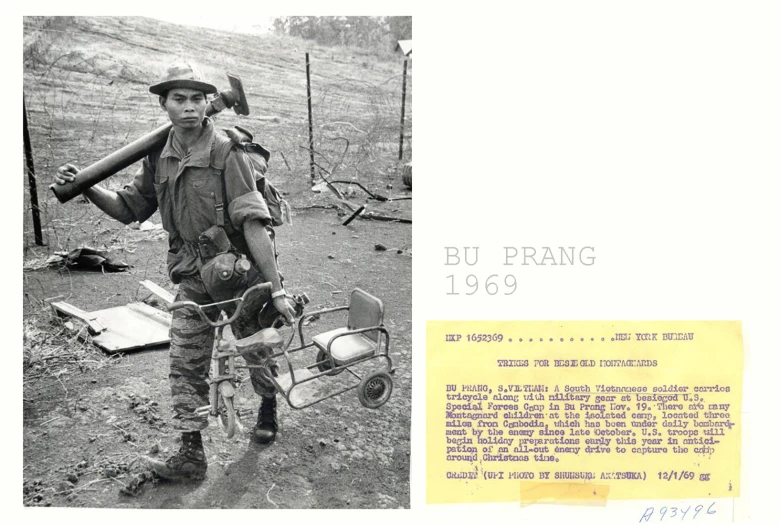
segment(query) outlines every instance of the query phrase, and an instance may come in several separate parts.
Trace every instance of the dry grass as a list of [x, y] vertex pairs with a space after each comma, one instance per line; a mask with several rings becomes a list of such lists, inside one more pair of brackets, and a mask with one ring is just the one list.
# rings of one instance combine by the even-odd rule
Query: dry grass
[[23, 324], [23, 375], [25, 383], [47, 375], [57, 379], [63, 374], [77, 370], [84, 372], [104, 368], [117, 358], [109, 357], [100, 349], [91, 343], [86, 327], [71, 330], [58, 318], [46, 310], [42, 310], [36, 314], [25, 318]]

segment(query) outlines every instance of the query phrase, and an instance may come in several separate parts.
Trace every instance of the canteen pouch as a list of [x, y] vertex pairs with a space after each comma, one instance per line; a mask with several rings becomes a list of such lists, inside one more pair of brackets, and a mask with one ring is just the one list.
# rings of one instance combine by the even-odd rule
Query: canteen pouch
[[200, 271], [200, 275], [207, 291], [215, 301], [224, 301], [233, 298], [237, 293], [246, 289], [247, 281], [247, 277], [246, 273], [242, 273], [235, 270], [236, 263], [239, 259], [235, 253], [229, 252], [218, 254], [203, 265]]

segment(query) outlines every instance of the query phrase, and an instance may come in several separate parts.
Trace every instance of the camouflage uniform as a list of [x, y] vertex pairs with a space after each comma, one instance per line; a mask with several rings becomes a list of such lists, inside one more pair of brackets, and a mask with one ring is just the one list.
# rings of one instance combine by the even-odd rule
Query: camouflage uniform
[[[270, 224], [270, 214], [262, 196], [257, 190], [253, 171], [243, 151], [234, 149], [229, 153], [224, 166], [212, 166], [211, 151], [216, 141], [229, 139], [216, 133], [210, 120], [206, 117], [202, 135], [188, 153], [184, 155], [172, 130], [164, 148], [146, 158], [141, 169], [131, 184], [117, 192], [127, 205], [132, 216], [122, 218], [123, 222], [146, 221], [159, 207], [163, 228], [169, 233], [168, 273], [172, 282], [180, 285], [176, 301], [189, 300], [202, 305], [215, 302], [206, 291], [198, 273], [203, 264], [196, 245], [200, 234], [216, 223], [214, 189], [224, 176], [224, 203], [227, 214], [225, 228], [233, 245], [252, 260], [241, 229], [246, 220], [259, 220], [266, 225]], [[208, 426], [207, 416], [196, 416], [195, 409], [209, 404], [207, 380], [213, 341], [213, 329], [193, 311], [185, 308], [174, 311], [170, 334], [170, 378], [175, 416], [174, 427], [184, 432], [198, 431]], [[232, 326], [236, 337], [245, 337], [268, 325], [276, 313], [270, 298], [270, 292], [255, 295], [243, 308], [242, 315]], [[255, 393], [272, 397], [275, 393], [273, 385], [264, 380], [257, 368], [250, 371]], [[250, 285], [266, 281], [253, 262], [249, 277]], [[266, 302], [269, 308], [265, 318], [258, 321], [257, 314]], [[258, 365], [262, 358], [247, 356], [246, 361]], [[219, 312], [212, 312], [213, 319]]]
[[[175, 428], [184, 431], [200, 431], [208, 425], [207, 416], [199, 416], [194, 412], [197, 408], [209, 404], [209, 386], [204, 380], [208, 375], [212, 347], [214, 338], [213, 329], [205, 323], [194, 310], [185, 308], [174, 311], [171, 327], [170, 376], [173, 399]], [[260, 328], [269, 326], [277, 314], [270, 304], [268, 313], [260, 323], [257, 314], [263, 304], [270, 300], [270, 292], [253, 295], [253, 299], [246, 304], [240, 316], [232, 325], [233, 331], [237, 338], [246, 337], [257, 332]], [[180, 284], [176, 301], [192, 301], [202, 305], [214, 302], [205, 289], [203, 282], [197, 277], [185, 277]], [[250, 369], [251, 379], [255, 392], [260, 395], [270, 395], [276, 393], [273, 384], [264, 379], [257, 369]], [[262, 363], [262, 357], [247, 354], [244, 358], [248, 364], [256, 365]], [[215, 311], [209, 314], [213, 320], [219, 313]]]

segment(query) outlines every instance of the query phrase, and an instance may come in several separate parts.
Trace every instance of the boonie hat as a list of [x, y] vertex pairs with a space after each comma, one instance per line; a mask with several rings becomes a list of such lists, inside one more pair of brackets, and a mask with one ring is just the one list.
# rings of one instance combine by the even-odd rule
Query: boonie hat
[[197, 66], [188, 62], [183, 62], [174, 64], [168, 68], [161, 81], [149, 88], [150, 92], [157, 95], [162, 95], [171, 89], [176, 88], [185, 88], [198, 90], [210, 94], [217, 93], [217, 89], [214, 85], [204, 82], [204, 76]]

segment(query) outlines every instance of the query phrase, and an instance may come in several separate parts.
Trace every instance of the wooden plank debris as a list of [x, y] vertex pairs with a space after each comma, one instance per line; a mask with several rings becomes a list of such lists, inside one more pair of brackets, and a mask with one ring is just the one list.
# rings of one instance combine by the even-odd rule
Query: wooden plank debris
[[94, 344], [109, 353], [121, 352], [165, 345], [170, 342], [169, 335], [171, 320], [171, 314], [154, 308], [144, 303], [133, 303], [123, 306], [110, 308], [93, 312], [85, 312], [69, 304], [63, 302], [51, 303], [53, 311], [60, 317], [70, 317], [80, 320], [88, 326], [89, 334], [79, 333], [82, 339], [89, 337]]
[[145, 287], [168, 304], [174, 303], [175, 296], [155, 283], [148, 280], [146, 280], [139, 283]]

